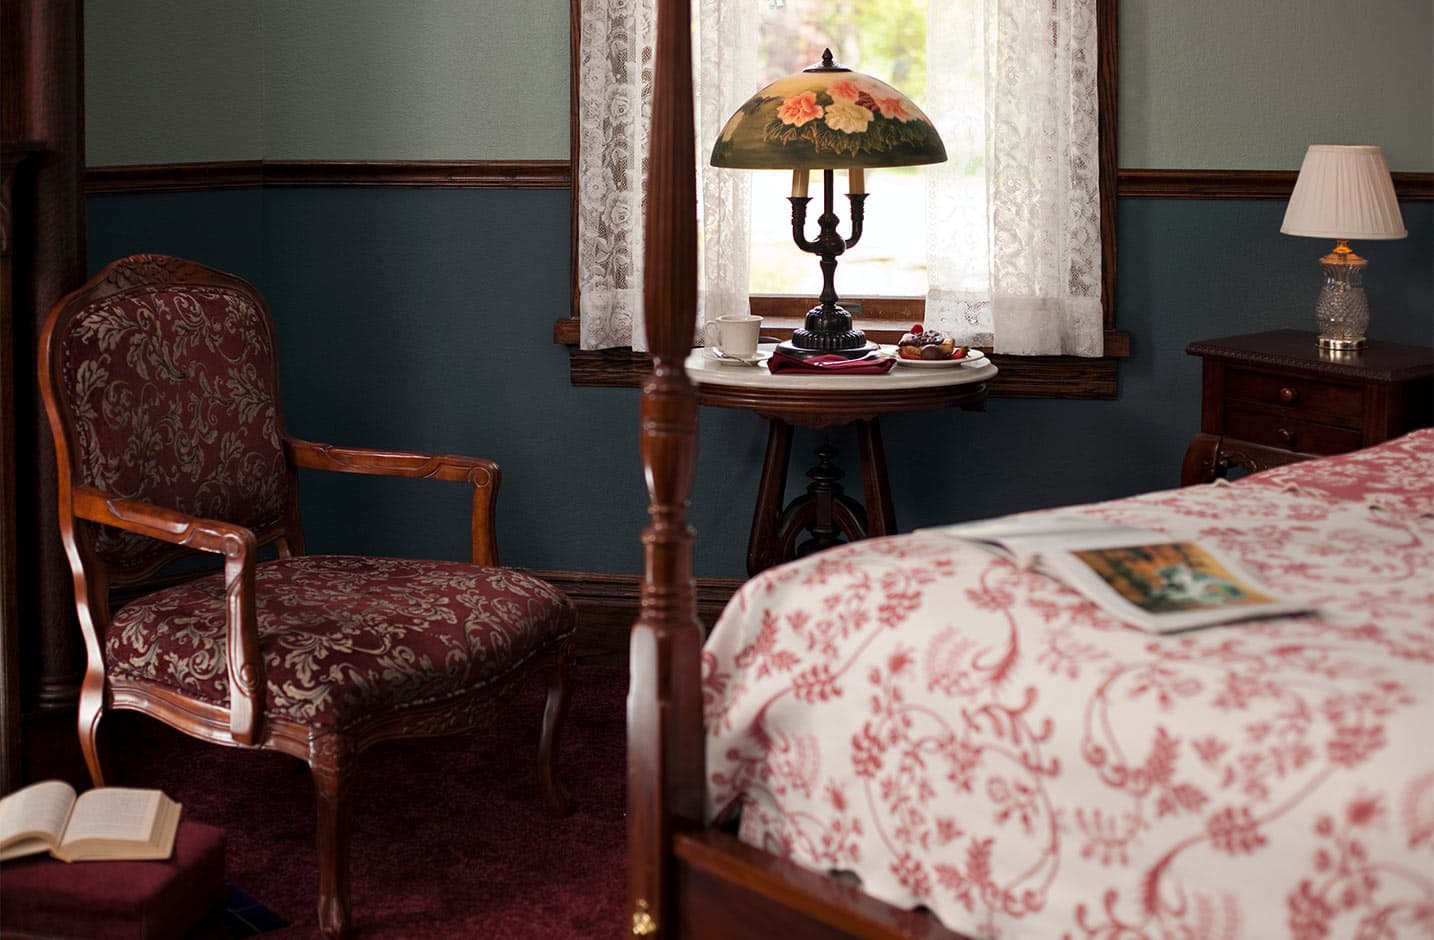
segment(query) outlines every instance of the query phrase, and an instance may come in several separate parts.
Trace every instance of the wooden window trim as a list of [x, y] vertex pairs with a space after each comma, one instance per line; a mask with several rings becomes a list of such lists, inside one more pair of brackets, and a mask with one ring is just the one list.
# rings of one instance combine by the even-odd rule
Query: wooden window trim
[[[1129, 356], [1129, 335], [1115, 328], [1114, 296], [1116, 271], [1116, 210], [1117, 0], [1097, 0], [1098, 61], [1097, 69], [1100, 229], [1102, 244], [1102, 303], [1106, 356], [1099, 358], [1063, 356], [1028, 357], [992, 356], [1001, 371], [992, 385], [992, 395], [1034, 398], [1116, 398], [1119, 359]], [[596, 387], [637, 387], [650, 369], [650, 358], [626, 348], [606, 350], [581, 350], [579, 316], [577, 175], [579, 164], [578, 106], [582, 0], [570, 0], [570, 163], [574, 180], [571, 213], [571, 314], [554, 324], [554, 341], [568, 347], [572, 385]], [[864, 305], [859, 325], [874, 341], [894, 342], [906, 326], [924, 318], [924, 298], [848, 298]], [[752, 297], [754, 311], [782, 309], [779, 320], [799, 318], [806, 308], [787, 316], [797, 302], [811, 306], [811, 299], [764, 296]], [[789, 336], [790, 327], [763, 328], [766, 335]], [[881, 322], [893, 324], [893, 330], [872, 325]]]

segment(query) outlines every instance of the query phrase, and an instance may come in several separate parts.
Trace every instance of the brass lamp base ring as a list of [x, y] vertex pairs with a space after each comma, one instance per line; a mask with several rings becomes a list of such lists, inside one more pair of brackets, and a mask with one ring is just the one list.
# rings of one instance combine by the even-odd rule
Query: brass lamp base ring
[[1317, 348], [1324, 350], [1346, 352], [1361, 349], [1366, 346], [1366, 339], [1362, 337], [1355, 339], [1333, 338], [1320, 335], [1317, 339]]

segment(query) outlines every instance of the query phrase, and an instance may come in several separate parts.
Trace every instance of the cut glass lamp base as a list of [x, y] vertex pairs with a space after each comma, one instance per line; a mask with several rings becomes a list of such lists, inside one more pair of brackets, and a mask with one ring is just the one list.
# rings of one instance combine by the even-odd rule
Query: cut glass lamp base
[[1323, 282], [1317, 298], [1315, 317], [1318, 335], [1317, 345], [1322, 351], [1349, 352], [1363, 348], [1366, 344], [1365, 334], [1369, 323], [1369, 309], [1362, 281], [1367, 262], [1349, 250], [1345, 242], [1341, 241], [1335, 251], [1321, 259]]

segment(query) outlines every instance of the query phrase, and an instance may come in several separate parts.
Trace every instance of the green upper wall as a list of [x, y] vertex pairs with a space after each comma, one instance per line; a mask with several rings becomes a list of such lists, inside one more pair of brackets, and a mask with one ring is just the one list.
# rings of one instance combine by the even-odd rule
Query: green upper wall
[[1339, 0], [1146, 0], [1120, 3], [1118, 139], [1119, 165], [1124, 168], [1240, 169], [1296, 169], [1310, 143], [1380, 144], [1393, 171], [1434, 171], [1434, 4], [1427, 0], [1377, 0], [1357, 5]]
[[[568, 153], [569, 0], [486, 3], [452, 0], [86, 0], [88, 161], [92, 165], [245, 160], [440, 160], [567, 159]], [[1119, 164], [1129, 168], [1296, 169], [1309, 143], [1380, 143], [1395, 171], [1434, 171], [1434, 5], [1427, 0], [1382, 0], [1353, 7], [1345, 0], [1143, 0], [1120, 3]]]
[[518, 3], [476, 3], [471, 0], [263, 0], [265, 157], [284, 160], [566, 160], [569, 155], [569, 0], [524, 0]]
[[87, 161], [91, 165], [256, 160], [565, 160], [569, 154], [569, 0], [525, 0], [521, 3], [478, 3], [461, 0], [85, 0]]
[[258, 3], [217, 0], [88, 0], [84, 3], [86, 140], [89, 166], [169, 163], [248, 161], [264, 158], [264, 131], [259, 77], [262, 73], [261, 9]]

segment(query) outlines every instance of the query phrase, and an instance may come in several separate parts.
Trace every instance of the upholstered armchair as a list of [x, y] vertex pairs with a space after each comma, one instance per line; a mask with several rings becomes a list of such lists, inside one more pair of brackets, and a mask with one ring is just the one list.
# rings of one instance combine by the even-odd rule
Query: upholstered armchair
[[[190, 735], [220, 744], [285, 752], [309, 763], [318, 798], [319, 920], [326, 937], [343, 936], [350, 928], [347, 785], [358, 753], [380, 740], [460, 731], [492, 718], [506, 693], [536, 673], [548, 684], [537, 760], [540, 789], [551, 812], [566, 812], [568, 798], [554, 775], [554, 749], [564, 715], [575, 615], [563, 594], [535, 577], [498, 566], [494, 514], [500, 468], [489, 460], [335, 447], [290, 438], [281, 415], [273, 327], [265, 301], [245, 280], [191, 262], [150, 254], [116, 261], [53, 308], [39, 341], [42, 391], [57, 451], [60, 529], [72, 572], [88, 663], [79, 704], [79, 741], [95, 786], [105, 782], [96, 740], [102, 717], [111, 709], [138, 710]], [[455, 481], [473, 487], [471, 563], [306, 554], [297, 503], [297, 468]], [[220, 556], [223, 571], [155, 589], [111, 612], [111, 591], [144, 585], [177, 556], [193, 550]]]

